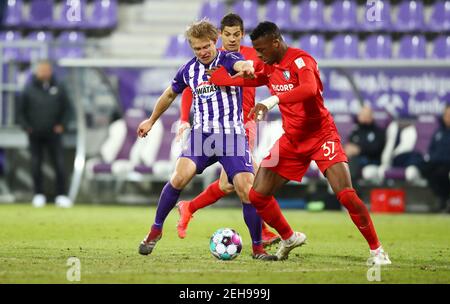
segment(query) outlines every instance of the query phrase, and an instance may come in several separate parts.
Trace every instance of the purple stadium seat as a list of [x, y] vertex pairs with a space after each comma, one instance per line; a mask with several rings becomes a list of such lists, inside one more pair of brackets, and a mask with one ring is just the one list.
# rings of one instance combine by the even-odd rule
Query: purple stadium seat
[[[436, 130], [438, 126], [438, 122], [435, 116], [427, 115], [425, 116], [419, 116], [417, 120], [414, 125], [417, 132], [417, 140], [414, 147], [414, 151], [420, 152], [423, 156], [428, 152], [428, 148], [433, 135]], [[384, 172], [384, 177], [388, 179], [399, 180], [406, 181], [406, 168], [400, 167], [391, 167]]]
[[220, 27], [220, 22], [226, 12], [226, 9], [224, 1], [218, 0], [213, 0], [211, 1], [207, 1], [203, 3], [199, 16], [200, 19], [205, 17], [209, 19], [212, 23], [218, 27]]
[[287, 0], [270, 0], [266, 6], [266, 20], [276, 23], [281, 30], [294, 30], [295, 28], [291, 16], [291, 2]]
[[427, 25], [430, 30], [438, 32], [445, 31], [450, 31], [450, 0], [445, 1], [437, 1], [433, 4], [432, 8], [432, 12], [431, 16]]
[[399, 48], [399, 52], [398, 57], [407, 59], [422, 58], [426, 58], [426, 41], [424, 36], [420, 35], [406, 35], [401, 38]]
[[434, 58], [445, 59], [449, 59], [450, 57], [450, 35], [445, 35], [447, 36], [440, 36], [434, 40], [433, 46], [432, 57]]
[[399, 31], [409, 31], [422, 30], [424, 25], [424, 8], [422, 0], [405, 0], [400, 3], [398, 10], [397, 19], [394, 25], [395, 29]]
[[[109, 153], [112, 151], [106, 151], [109, 155], [104, 155], [102, 160], [94, 160], [92, 167], [93, 174], [108, 174], [112, 173], [112, 167], [114, 162], [120, 160], [129, 160], [131, 151], [136, 141], [136, 130], [139, 124], [146, 116], [143, 110], [137, 109], [128, 109], [123, 118], [123, 120], [113, 122], [110, 127], [109, 137], [105, 143], [107, 146], [109, 141], [115, 141], [120, 140], [120, 146], [116, 146], [114, 155]], [[118, 133], [122, 133], [116, 139]]]
[[[3, 49], [3, 59], [5, 62], [12, 61], [19, 61], [21, 57], [20, 49], [16, 47], [6, 47], [4, 48]], [[5, 43], [6, 43], [22, 39], [20, 32], [10, 31], [6, 31], [8, 32], [0, 32], [0, 42]]]
[[32, 47], [23, 49], [21, 61], [28, 62], [34, 59], [39, 59], [48, 58], [52, 56], [52, 50], [49, 44], [53, 42], [53, 35], [51, 32], [43, 31], [38, 31], [30, 33], [26, 38], [30, 41], [43, 43], [42, 44], [47, 46], [47, 54], [44, 47]]
[[87, 4], [86, 0], [71, 0], [72, 2], [63, 1], [59, 19], [54, 22], [54, 27], [62, 29], [81, 29], [85, 27], [87, 22], [86, 14], [86, 10]]
[[324, 5], [323, 0], [310, 0], [312, 1], [302, 0], [299, 5], [299, 10], [298, 19], [296, 22], [296, 29], [304, 31], [315, 30], [322, 30], [325, 28], [324, 15], [323, 13], [324, 9]]
[[240, 15], [243, 20], [244, 24], [244, 30], [248, 32], [256, 27], [258, 23], [258, 5], [257, 1], [253, 0], [246, 0], [242, 1], [236, 1], [232, 8], [232, 11]]
[[393, 167], [386, 169], [386, 171], [384, 172], [384, 176], [386, 179], [401, 180], [406, 180], [406, 169], [402, 167]]
[[6, 12], [4, 22], [4, 26], [9, 27], [17, 27], [21, 25], [22, 25], [23, 19], [23, 1], [21, 0], [7, 0], [7, 4]]
[[[374, 3], [376, 6], [376, 14], [379, 14], [379, 21], [372, 19], [378, 17], [377, 15], [373, 15], [367, 16], [365, 15], [362, 21], [362, 28], [368, 31], [390, 31], [392, 24], [391, 9], [391, 5], [389, 0], [379, 0]], [[370, 11], [365, 11], [368, 12]]]
[[135, 166], [134, 170], [139, 173], [144, 174], [153, 174], [154, 172], [152, 165], [164, 161], [168, 161], [171, 159], [171, 155], [172, 143], [174, 139], [175, 135], [172, 131], [172, 127], [175, 122], [180, 118], [178, 113], [171, 114], [167, 113], [161, 116], [160, 120], [162, 123], [163, 132], [159, 146], [158, 151], [154, 160], [153, 160], [151, 165], [147, 163], [140, 164]]
[[57, 45], [53, 55], [55, 59], [68, 58], [80, 58], [84, 57], [84, 49], [85, 37], [84, 33], [73, 31], [68, 32], [64, 32], [60, 34], [57, 40]]
[[356, 9], [357, 11], [357, 6], [356, 2], [349, 0], [342, 1], [334, 1], [331, 6], [331, 14], [330, 19], [328, 23], [328, 29], [335, 31], [354, 30], [358, 28], [357, 16]]
[[192, 50], [189, 45], [189, 43], [186, 39], [184, 35], [180, 34], [181, 35], [176, 35], [171, 37], [167, 48], [166, 47], [165, 56], [167, 58], [191, 58], [194, 56]]
[[96, 0], [93, 4], [93, 11], [89, 23], [85, 26], [91, 29], [109, 29], [114, 28], [117, 24], [118, 19], [118, 15], [117, 0]]
[[314, 57], [318, 59], [324, 58], [325, 56], [325, 40], [323, 36], [321, 35], [317, 35], [314, 34], [310, 35], [305, 35], [300, 38], [299, 43], [299, 47], [309, 53]]
[[359, 57], [358, 52], [358, 39], [356, 35], [346, 34], [348, 35], [338, 35], [333, 38], [332, 43], [332, 53], [330, 57], [335, 58], [344, 58], [351, 59], [355, 58], [355, 59]]
[[365, 58], [380, 59], [388, 59], [392, 57], [392, 41], [391, 36], [387, 35], [383, 35], [372, 35], [368, 37], [366, 41], [365, 54]]
[[29, 16], [27, 21], [27, 25], [32, 28], [40, 29], [45, 28], [51, 28], [54, 22], [53, 18], [53, 14], [54, 0], [32, 0], [30, 4], [30, 9]]

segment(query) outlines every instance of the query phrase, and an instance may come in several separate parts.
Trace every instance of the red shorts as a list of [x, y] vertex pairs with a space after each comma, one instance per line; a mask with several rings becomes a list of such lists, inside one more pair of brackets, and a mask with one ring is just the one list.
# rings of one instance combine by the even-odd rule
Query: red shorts
[[313, 159], [316, 163], [323, 174], [331, 166], [336, 163], [348, 161], [340, 141], [340, 137], [337, 131], [329, 131], [299, 141], [292, 142], [284, 133], [271, 149], [270, 154], [262, 161], [261, 166], [269, 169], [277, 173], [284, 178], [300, 182], [305, 174]]

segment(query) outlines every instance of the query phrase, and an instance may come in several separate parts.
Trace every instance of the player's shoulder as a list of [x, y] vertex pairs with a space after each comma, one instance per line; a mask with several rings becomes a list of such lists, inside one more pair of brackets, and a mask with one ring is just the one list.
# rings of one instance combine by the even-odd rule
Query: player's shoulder
[[291, 63], [291, 65], [295, 65], [298, 69], [300, 69], [304, 67], [316, 67], [317, 63], [313, 56], [311, 55], [307, 52], [303, 50], [296, 48], [289, 47], [286, 55]]
[[238, 60], [242, 60], [244, 59], [243, 55], [239, 52], [223, 50], [221, 50], [219, 56], [222, 56], [224, 60], [225, 59]]
[[249, 57], [253, 57], [257, 56], [256, 50], [253, 47], [241, 45], [240, 48], [240, 52], [245, 58]]
[[196, 58], [195, 56], [181, 66], [181, 69], [184, 69], [189, 68], [189, 67], [197, 62], [198, 62], [197, 56]]

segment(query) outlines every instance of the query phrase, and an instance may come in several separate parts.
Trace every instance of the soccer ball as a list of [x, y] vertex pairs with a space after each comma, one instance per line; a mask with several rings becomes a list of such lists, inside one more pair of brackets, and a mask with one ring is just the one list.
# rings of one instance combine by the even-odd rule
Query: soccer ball
[[221, 228], [214, 233], [210, 239], [210, 244], [209, 248], [213, 256], [221, 260], [231, 260], [236, 258], [240, 253], [242, 249], [242, 240], [239, 234], [235, 230], [228, 228]]

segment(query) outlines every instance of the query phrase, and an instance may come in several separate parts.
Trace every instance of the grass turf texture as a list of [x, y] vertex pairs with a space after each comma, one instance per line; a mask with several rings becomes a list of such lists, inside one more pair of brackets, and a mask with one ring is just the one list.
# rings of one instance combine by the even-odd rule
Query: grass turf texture
[[[0, 283], [66, 283], [67, 259], [73, 256], [81, 260], [81, 283], [288, 283], [369, 283], [366, 277], [368, 249], [365, 241], [356, 229], [347, 214], [343, 212], [310, 213], [303, 211], [285, 210], [286, 216], [293, 227], [308, 234], [308, 245], [291, 252], [289, 260], [281, 262], [264, 262], [251, 259], [250, 239], [239, 209], [207, 208], [198, 212], [190, 224], [186, 240], [178, 239], [175, 227], [178, 215], [174, 209], [166, 221], [163, 237], [150, 256], [140, 256], [137, 252], [138, 245], [145, 235], [154, 218], [155, 207], [142, 207], [78, 206], [69, 210], [58, 209], [52, 206], [38, 209], [23, 205], [0, 205]], [[381, 268], [381, 283], [450, 283], [450, 217], [445, 215], [372, 215], [380, 237], [394, 264]], [[232, 261], [218, 261], [209, 253], [209, 238], [216, 228], [227, 227], [236, 229], [242, 235], [244, 246], [241, 256]], [[276, 246], [269, 250], [275, 252]]]

